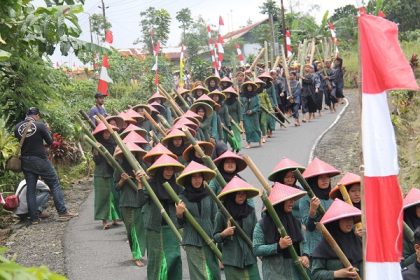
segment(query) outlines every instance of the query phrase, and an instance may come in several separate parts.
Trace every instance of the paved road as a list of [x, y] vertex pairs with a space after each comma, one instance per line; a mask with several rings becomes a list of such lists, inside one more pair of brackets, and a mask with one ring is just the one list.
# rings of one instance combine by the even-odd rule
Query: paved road
[[[146, 268], [138, 268], [132, 265], [131, 256], [126, 237], [124, 226], [117, 227], [106, 231], [101, 230], [101, 222], [93, 220], [93, 191], [82, 205], [80, 211], [80, 217], [71, 221], [67, 228], [64, 241], [66, 270], [70, 280], [89, 280], [98, 279], [105, 280], [122, 279], [126, 280], [137, 279], [146, 279]], [[337, 119], [339, 112], [334, 114], [324, 111], [323, 116], [300, 127], [290, 127], [276, 130], [273, 137], [261, 148], [252, 148], [241, 152], [249, 155], [259, 167], [266, 178], [274, 166], [282, 157], [286, 156], [304, 165], [307, 164], [312, 148], [318, 137]], [[249, 169], [245, 169], [241, 174], [249, 183], [259, 186], [258, 182]], [[184, 278], [188, 279], [187, 263], [184, 255], [183, 262]], [[256, 200], [256, 210], [262, 209], [261, 202]], [[343, 110], [345, 106], [341, 105], [339, 111]]]

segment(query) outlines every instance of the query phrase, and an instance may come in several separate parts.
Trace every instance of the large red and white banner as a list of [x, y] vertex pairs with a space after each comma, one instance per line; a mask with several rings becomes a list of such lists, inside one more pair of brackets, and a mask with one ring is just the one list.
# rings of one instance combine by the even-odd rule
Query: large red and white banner
[[366, 236], [366, 279], [394, 280], [402, 279], [400, 264], [402, 249], [403, 227], [402, 195], [397, 177], [399, 172], [397, 149], [395, 135], [391, 121], [387, 98], [387, 91], [395, 89], [407, 89], [414, 90], [418, 89], [412, 70], [399, 46], [398, 37], [398, 29], [396, 24], [383, 18], [371, 15], [361, 14], [358, 20], [362, 77], [362, 140], [365, 172], [364, 180], [365, 188]]

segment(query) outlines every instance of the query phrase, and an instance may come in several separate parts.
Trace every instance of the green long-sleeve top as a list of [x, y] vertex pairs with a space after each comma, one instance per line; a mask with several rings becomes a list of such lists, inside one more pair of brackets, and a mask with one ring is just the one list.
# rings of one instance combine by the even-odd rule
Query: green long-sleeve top
[[273, 109], [269, 96], [267, 92], [267, 90], [263, 90], [258, 96], [259, 97], [260, 105], [269, 111], [273, 111]]
[[197, 131], [197, 139], [203, 141], [209, 141], [212, 135], [212, 126], [214, 121], [213, 118], [213, 113], [212, 116], [207, 116], [206, 119], [201, 122], [200, 125], [199, 129]]
[[[313, 258], [312, 261], [311, 269], [312, 275], [312, 280], [331, 280], [335, 279], [334, 276], [334, 271], [344, 268], [343, 264], [340, 262], [338, 258], [336, 259], [331, 259]], [[360, 270], [359, 271], [359, 276], [363, 277], [363, 267], [362, 262], [357, 263], [359, 264], [353, 264], [353, 267], [355, 267]], [[347, 279], [351, 280], [348, 278], [339, 278], [342, 279]]]
[[[303, 225], [304, 225], [306, 229], [305, 234], [305, 240], [302, 253], [310, 256], [314, 250], [321, 240], [322, 236], [320, 232], [316, 230], [315, 222], [316, 223], [322, 218], [317, 211], [317, 213], [313, 219], [309, 215], [310, 204], [310, 200], [309, 196], [305, 196], [299, 200], [299, 205], [301, 221]], [[326, 212], [334, 200], [329, 199], [327, 200], [320, 199], [320, 203], [324, 208]]]
[[[217, 206], [213, 200], [208, 196], [204, 197], [200, 202], [196, 203], [190, 201], [181, 193], [179, 197], [184, 202], [186, 207], [198, 223], [204, 230], [210, 239], [212, 237], [214, 228], [214, 222], [217, 211]], [[201, 247], [207, 244], [201, 237], [190, 223], [186, 221], [185, 217], [178, 220], [180, 226], [184, 228], [183, 235], [183, 245], [191, 245]], [[198, 203], [200, 203], [201, 211], [199, 211]]]
[[239, 124], [239, 122], [243, 120], [243, 109], [241, 103], [237, 99], [233, 104], [229, 105], [226, 102], [225, 105], [227, 106], [229, 115], [231, 116], [233, 120]]
[[270, 87], [266, 89], [266, 91], [268, 95], [272, 106], [275, 107], [276, 107], [278, 103], [278, 99], [276, 91], [274, 86], [273, 85], [271, 86]]
[[231, 126], [230, 121], [229, 114], [229, 110], [226, 104], [223, 102], [221, 106], [221, 107], [218, 112], [217, 112], [219, 116], [222, 123], [228, 128]]
[[223, 132], [221, 124], [221, 120], [219, 115], [218, 112], [214, 112], [212, 116], [211, 134], [210, 137], [216, 140], [221, 140], [223, 135]]
[[[228, 265], [241, 268], [251, 265], [256, 263], [256, 258], [251, 249], [238, 233], [236, 233], [232, 236], [224, 238], [221, 237], [221, 232], [226, 228], [227, 224], [227, 220], [223, 214], [219, 211], [216, 216], [214, 235], [213, 236], [216, 243], [220, 243], [222, 246], [223, 255], [222, 256], [222, 261], [224, 265]], [[257, 221], [255, 211], [254, 209], [246, 218], [242, 219], [242, 228], [250, 239], [252, 240], [253, 230], [255, 225]]]
[[[142, 207], [144, 198], [141, 194], [141, 191], [137, 191], [132, 188], [128, 183], [127, 181], [120, 187], [117, 186], [118, 182], [121, 178], [121, 174], [118, 170], [114, 170], [114, 182], [117, 187], [120, 191], [119, 207], [129, 207], [138, 208]], [[136, 179], [132, 178], [133, 181], [136, 182]]]
[[249, 98], [245, 96], [241, 96], [241, 101], [243, 105], [243, 117], [246, 116], [247, 116], [246, 113], [249, 109], [253, 114], [252, 115], [259, 112], [260, 110], [260, 104], [259, 99], [257, 95], [253, 96], [254, 97]]
[[401, 267], [404, 268], [413, 263], [416, 262], [416, 255], [413, 242], [409, 240], [409, 239], [404, 233], [403, 246], [403, 255], [404, 259], [401, 262]]
[[[160, 209], [156, 205], [151, 198], [147, 190], [145, 188], [139, 192], [140, 201], [142, 201], [144, 216], [144, 224], [147, 229], [153, 231], [160, 232], [163, 225], [166, 225], [166, 223], [162, 216]], [[171, 200], [160, 200], [162, 205], [168, 214], [174, 224], [177, 225], [176, 211], [174, 202]]]
[[100, 155], [94, 155], [93, 158], [95, 163], [94, 176], [97, 177], [103, 177], [108, 178], [113, 177], [114, 170], [113, 169], [107, 162], [104, 157], [103, 157]]

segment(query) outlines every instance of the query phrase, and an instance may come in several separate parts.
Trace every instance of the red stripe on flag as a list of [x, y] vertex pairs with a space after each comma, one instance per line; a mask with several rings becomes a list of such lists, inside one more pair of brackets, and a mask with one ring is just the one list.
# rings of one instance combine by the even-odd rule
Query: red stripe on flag
[[392, 174], [392, 176], [376, 177], [364, 177], [364, 181], [366, 224], [366, 242], [367, 246], [366, 257], [366, 262], [399, 262], [402, 255], [402, 224], [403, 220], [402, 209], [402, 196], [397, 176]]
[[108, 30], [105, 33], [105, 42], [110, 43], [108, 44], [112, 44], [113, 42], [113, 35], [112, 31]]
[[105, 81], [100, 79], [98, 82], [98, 86], [97, 91], [102, 94], [106, 96], [108, 96], [108, 83]]
[[102, 66], [107, 67], [105, 68], [109, 68], [110, 67], [107, 55], [104, 55], [102, 59]]
[[[417, 90], [418, 88], [414, 76], [414, 74], [401, 49], [398, 40], [398, 27], [395, 23], [380, 17], [364, 14], [359, 17], [359, 23], [360, 45], [362, 64], [362, 84], [364, 93], [381, 93], [386, 90], [401, 89], [408, 89]], [[399, 77], [396, 79], [396, 74]]]

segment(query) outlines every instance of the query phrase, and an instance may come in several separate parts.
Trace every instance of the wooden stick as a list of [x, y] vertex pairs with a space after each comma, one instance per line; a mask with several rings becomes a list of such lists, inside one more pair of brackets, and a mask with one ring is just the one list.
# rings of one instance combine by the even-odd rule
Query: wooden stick
[[280, 58], [281, 60], [280, 56], [277, 56], [272, 68], [273, 69], [277, 68], [280, 62]]
[[271, 192], [271, 188], [270, 184], [266, 181], [262, 173], [261, 172], [252, 160], [248, 155], [243, 155], [243, 158], [245, 162], [246, 162], [248, 166], [254, 174], [264, 188], [265, 190], [268, 194]]
[[[311, 199], [316, 196], [315, 195], [313, 191], [307, 182], [303, 177], [299, 169], [297, 169], [293, 171], [293, 173], [295, 176], [295, 177], [299, 182], [305, 190], [310, 199]], [[322, 217], [325, 213], [325, 210], [321, 203], [317, 210]]]
[[160, 91], [167, 99], [169, 103], [172, 107], [174, 110], [177, 117], [181, 117], [183, 114], [184, 113], [178, 106], [171, 96], [166, 91], [161, 85], [158, 85], [158, 87]]
[[313, 63], [314, 53], [315, 53], [316, 43], [315, 38], [312, 38], [311, 50], [310, 55], [310, 59], [309, 63], [311, 64]]
[[283, 61], [283, 68], [285, 72], [285, 78], [288, 91], [289, 95], [293, 97], [290, 84], [289, 75], [289, 68], [286, 60], [285, 51], [283, 45], [281, 45], [281, 54]]
[[266, 71], [268, 71], [268, 45], [267, 41], [264, 41], [264, 51], [265, 49], [264, 54], [265, 70]]
[[264, 54], [265, 50], [263, 47], [260, 52], [255, 58], [249, 69], [250, 71], [254, 71], [253, 70], [255, 67], [258, 61], [262, 56]]
[[[316, 226], [319, 231], [320, 231], [327, 242], [336, 254], [342, 264], [347, 268], [352, 267], [352, 265], [347, 258], [337, 243], [323, 224], [319, 223], [318, 222]], [[360, 280], [362, 280], [361, 279], [358, 273], [355, 279]], [[357, 273], [353, 267], [353, 271]]]
[[165, 136], [166, 135], [168, 134], [158, 125], [158, 124], [149, 113], [148, 113], [145, 109], [143, 113], [144, 115], [157, 130], [159, 130], [160, 133]]
[[[352, 202], [347, 190], [346, 186], [341, 184], [340, 186], [339, 184], [339, 188], [341, 195], [342, 193], [343, 200], [350, 205], [354, 206], [353, 205], [353, 202]], [[355, 224], [356, 231], [357, 230], [361, 230], [363, 227], [361, 222], [359, 222]]]
[[95, 129], [96, 128], [96, 124], [93, 122], [92, 121], [89, 117], [85, 111], [81, 110], [79, 110], [79, 112], [83, 118], [87, 121], [92, 129]]
[[[279, 119], [271, 112], [266, 108], [264, 106], [260, 106], [262, 110], [272, 117], [272, 118], [282, 126], [286, 128], [286, 127], [283, 122], [279, 121], [281, 120]], [[286, 122], [290, 123], [290, 121], [285, 117], [283, 113], [279, 110], [277, 113], [281, 115], [286, 121]]]

